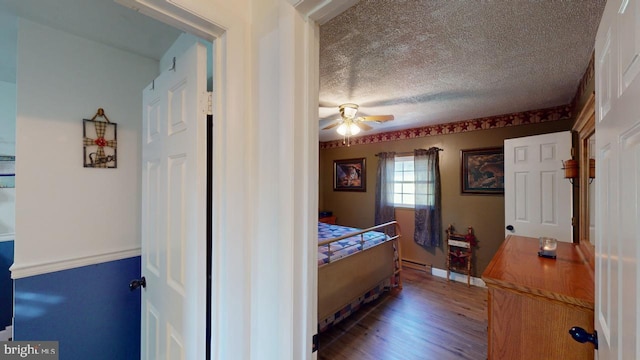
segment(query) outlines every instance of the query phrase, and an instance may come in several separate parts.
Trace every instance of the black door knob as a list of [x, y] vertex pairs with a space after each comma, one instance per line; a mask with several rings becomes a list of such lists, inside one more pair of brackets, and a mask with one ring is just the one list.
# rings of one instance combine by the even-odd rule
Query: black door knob
[[146, 279], [143, 275], [143, 277], [139, 279], [135, 279], [131, 281], [129, 285], [130, 291], [132, 291], [140, 287], [141, 286], [142, 288], [146, 288]]
[[589, 333], [581, 327], [572, 327], [569, 332], [574, 340], [581, 343], [589, 342], [593, 343], [596, 350], [598, 349], [597, 331], [592, 332], [594, 333]]
[[514, 231], [514, 227], [511, 225], [507, 225], [506, 228], [507, 230], [512, 232]]

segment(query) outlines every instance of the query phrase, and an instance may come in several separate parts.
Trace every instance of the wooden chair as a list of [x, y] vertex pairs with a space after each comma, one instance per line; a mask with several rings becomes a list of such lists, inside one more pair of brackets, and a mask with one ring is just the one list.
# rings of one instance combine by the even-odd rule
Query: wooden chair
[[447, 229], [447, 281], [450, 281], [450, 271], [467, 275], [467, 284], [470, 288], [470, 282], [472, 262], [472, 250], [474, 238], [472, 226], [469, 226], [467, 234], [460, 234], [454, 233], [453, 225], [450, 225]]

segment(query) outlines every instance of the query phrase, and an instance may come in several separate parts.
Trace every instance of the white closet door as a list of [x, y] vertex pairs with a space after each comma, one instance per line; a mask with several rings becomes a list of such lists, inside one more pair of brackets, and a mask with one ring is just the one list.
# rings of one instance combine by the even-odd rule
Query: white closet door
[[146, 286], [142, 294], [142, 359], [156, 360], [201, 359], [205, 358], [206, 303], [206, 100], [206, 54], [206, 48], [200, 44], [195, 44], [175, 61], [175, 70], [165, 70], [143, 93], [142, 192], [142, 273], [146, 280]]

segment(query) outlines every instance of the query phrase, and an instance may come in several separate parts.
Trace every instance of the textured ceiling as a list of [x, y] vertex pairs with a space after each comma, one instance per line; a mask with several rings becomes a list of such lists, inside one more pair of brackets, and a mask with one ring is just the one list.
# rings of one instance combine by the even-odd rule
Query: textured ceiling
[[[363, 134], [404, 129], [516, 112], [547, 108], [570, 103], [589, 62], [594, 46], [594, 39], [606, 0], [522, 1], [450, 1], [363, 0], [320, 27], [320, 128], [339, 119], [337, 105], [350, 101], [360, 105], [359, 115], [376, 115], [393, 114], [396, 120], [383, 124], [372, 124], [374, 129]], [[334, 130], [320, 130], [320, 141], [326, 141], [342, 138]]]

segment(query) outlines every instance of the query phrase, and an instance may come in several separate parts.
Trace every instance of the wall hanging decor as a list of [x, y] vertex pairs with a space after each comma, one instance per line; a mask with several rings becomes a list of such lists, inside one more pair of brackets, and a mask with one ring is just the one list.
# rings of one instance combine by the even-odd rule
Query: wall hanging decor
[[366, 177], [365, 158], [360, 158], [356, 159], [334, 160], [334, 182], [333, 191], [366, 191]]
[[490, 148], [465, 150], [461, 150], [461, 192], [464, 194], [504, 194], [504, 156], [502, 147]]
[[[83, 141], [84, 167], [97, 168], [117, 168], [117, 124], [110, 122], [103, 109], [99, 108], [92, 119], [83, 119]], [[104, 121], [96, 118], [103, 117]]]

